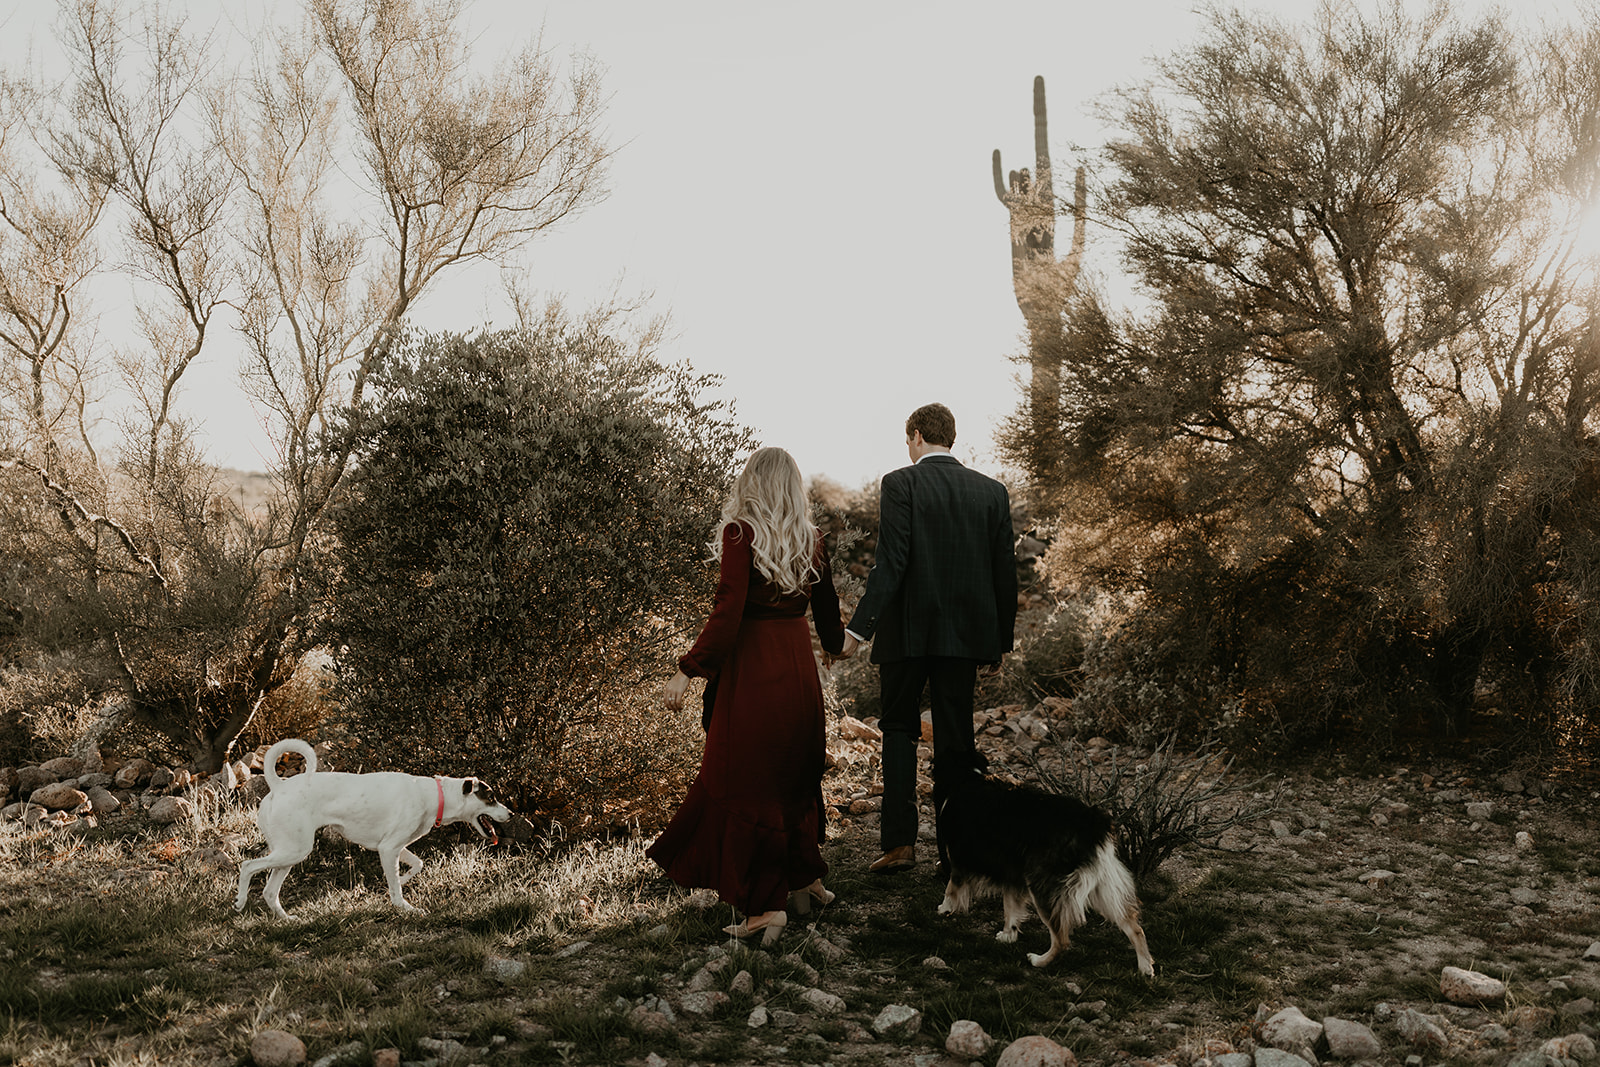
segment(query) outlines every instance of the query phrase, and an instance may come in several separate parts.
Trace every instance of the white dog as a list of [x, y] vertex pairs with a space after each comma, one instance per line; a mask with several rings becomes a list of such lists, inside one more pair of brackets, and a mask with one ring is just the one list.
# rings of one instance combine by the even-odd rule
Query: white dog
[[[512, 813], [497, 801], [490, 787], [475, 778], [427, 777], [395, 772], [355, 774], [334, 772], [316, 773], [317, 758], [312, 747], [303, 740], [291, 739], [276, 743], [266, 753], [264, 771], [270, 791], [260, 805], [255, 819], [270, 849], [265, 856], [241, 863], [236, 909], [244, 910], [254, 874], [270, 870], [261, 896], [278, 917], [288, 919], [278, 895], [291, 867], [310, 855], [319, 827], [334, 827], [345, 839], [379, 853], [392, 902], [403, 910], [418, 911], [403, 899], [403, 886], [424, 864], [407, 847], [435, 828], [451, 823], [468, 822], [492, 844], [498, 841], [493, 822], [508, 822]], [[305, 759], [305, 773], [281, 779], [275, 764], [285, 752], [296, 752]], [[401, 860], [408, 866], [404, 875], [398, 870]]]

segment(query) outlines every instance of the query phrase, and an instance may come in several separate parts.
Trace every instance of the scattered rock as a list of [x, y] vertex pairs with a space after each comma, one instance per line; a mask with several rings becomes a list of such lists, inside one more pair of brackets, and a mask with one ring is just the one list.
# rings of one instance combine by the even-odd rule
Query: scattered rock
[[1445, 1000], [1456, 1004], [1478, 1006], [1499, 1004], [1504, 1000], [1507, 991], [1504, 982], [1479, 972], [1448, 966], [1442, 970], [1440, 981], [1440, 991]]
[[952, 1024], [945, 1043], [946, 1050], [953, 1055], [970, 1061], [986, 1056], [993, 1046], [993, 1040], [977, 1022], [969, 1020], [958, 1020]]
[[816, 988], [807, 988], [799, 994], [801, 1000], [817, 1012], [824, 1015], [831, 1015], [842, 1014], [846, 1009], [846, 1004], [840, 997]]
[[705, 990], [685, 993], [680, 1002], [681, 1010], [688, 1014], [705, 1017], [712, 1016], [731, 1000], [727, 994], [717, 990]]
[[915, 1036], [920, 1031], [923, 1020], [922, 1012], [908, 1006], [891, 1004], [885, 1007], [878, 1015], [872, 1025], [873, 1031], [881, 1036], [902, 1040]]
[[64, 783], [57, 782], [42, 786], [32, 792], [28, 801], [49, 811], [61, 811], [74, 812], [89, 806], [89, 798], [84, 792]]
[[758, 1006], [752, 1010], [747, 1019], [747, 1026], [753, 1029], [757, 1029], [767, 1026], [770, 1020], [768, 1011], [765, 1006]]
[[1556, 1016], [1553, 1009], [1535, 1006], [1524, 1006], [1512, 1010], [1506, 1018], [1506, 1022], [1518, 1029], [1536, 1030], [1543, 1029], [1553, 1024]]
[[284, 1031], [270, 1029], [261, 1031], [252, 1038], [250, 1045], [250, 1056], [256, 1067], [295, 1067], [306, 1062], [306, 1049], [304, 1043], [297, 1037]]
[[527, 970], [527, 962], [497, 957], [492, 957], [484, 964], [484, 972], [488, 977], [503, 983], [509, 983], [521, 977]]
[[1595, 1006], [1593, 999], [1582, 997], [1564, 1004], [1560, 1009], [1560, 1015], [1565, 1018], [1576, 1018], [1590, 1015], [1594, 1012]]
[[1468, 818], [1479, 821], [1488, 821], [1492, 818], [1494, 811], [1494, 805], [1489, 802], [1471, 802], [1464, 807]]
[[1268, 1046], [1257, 1049], [1254, 1058], [1254, 1067], [1309, 1067], [1315, 1061], [1289, 1051]]
[[879, 741], [882, 737], [881, 731], [877, 728], [860, 720], [847, 715], [841, 718], [839, 725], [839, 732], [841, 737], [847, 740], [872, 741]]
[[1595, 1059], [1597, 1052], [1595, 1042], [1586, 1035], [1579, 1033], [1548, 1040], [1541, 1047], [1540, 1051], [1545, 1055], [1557, 1060], [1585, 1062]]
[[194, 814], [194, 806], [190, 801], [182, 797], [172, 796], [164, 796], [155, 801], [147, 812], [151, 820], [158, 823], [171, 824], [193, 820]]
[[1260, 1035], [1262, 1042], [1273, 1048], [1293, 1053], [1309, 1060], [1314, 1058], [1313, 1051], [1323, 1034], [1323, 1025], [1305, 1016], [1299, 1008], [1290, 1006], [1272, 1015], [1260, 1026]]
[[15, 787], [19, 798], [26, 799], [34, 792], [48, 785], [54, 784], [59, 781], [59, 777], [37, 766], [17, 768]]
[[63, 756], [40, 763], [39, 768], [54, 775], [57, 780], [68, 779], [75, 779], [85, 772], [85, 760], [70, 756]]
[[1077, 1060], [1072, 1052], [1046, 1037], [1035, 1035], [1021, 1038], [1011, 1043], [1001, 1054], [995, 1067], [1076, 1067]]
[[368, 1062], [366, 1045], [358, 1040], [340, 1046], [315, 1061], [312, 1067], [361, 1067], [365, 1067]]
[[1448, 1047], [1449, 1039], [1444, 1028], [1445, 1020], [1439, 1016], [1424, 1015], [1412, 1009], [1407, 1009], [1396, 1016], [1396, 1025], [1401, 1037], [1414, 1048], [1436, 1051], [1442, 1051]]
[[116, 771], [114, 778], [114, 784], [121, 788], [134, 788], [149, 781], [150, 776], [156, 768], [154, 764], [141, 758], [136, 758], [129, 761]]
[[1333, 1059], [1348, 1060], [1370, 1060], [1379, 1058], [1382, 1053], [1382, 1046], [1373, 1031], [1362, 1023], [1329, 1016], [1322, 1021], [1323, 1033], [1328, 1045], [1328, 1053]]
[[653, 1035], [665, 1033], [673, 1028], [673, 1019], [668, 1017], [665, 1013], [645, 1005], [639, 1005], [631, 1008], [627, 1015], [629, 1022], [642, 1032]]

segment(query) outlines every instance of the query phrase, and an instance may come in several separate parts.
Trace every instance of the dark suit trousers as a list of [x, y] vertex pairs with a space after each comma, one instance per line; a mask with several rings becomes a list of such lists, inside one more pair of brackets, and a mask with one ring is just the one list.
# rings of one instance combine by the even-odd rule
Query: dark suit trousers
[[884, 790], [879, 835], [883, 851], [916, 843], [918, 828], [916, 789], [916, 748], [921, 736], [920, 702], [925, 688], [930, 689], [936, 794], [938, 784], [983, 766], [975, 745], [972, 716], [978, 662], [970, 659], [934, 656], [911, 658], [879, 664], [882, 710], [879, 724], [883, 734], [883, 774]]

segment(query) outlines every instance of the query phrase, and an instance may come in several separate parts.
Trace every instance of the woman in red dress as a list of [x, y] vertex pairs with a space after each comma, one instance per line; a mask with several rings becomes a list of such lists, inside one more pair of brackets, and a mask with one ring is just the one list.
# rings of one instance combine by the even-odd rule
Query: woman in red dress
[[720, 563], [720, 578], [711, 614], [692, 649], [678, 660], [680, 669], [665, 688], [665, 703], [680, 709], [691, 677], [703, 677], [714, 691], [701, 767], [678, 812], [646, 853], [680, 886], [712, 888], [746, 918], [725, 931], [740, 938], [763, 931], [763, 943], [773, 943], [787, 922], [785, 902], [792, 894], [798, 912], [834, 899], [820, 881], [828, 870], [819, 850], [825, 827], [821, 782], [825, 764], [825, 716], [820, 682], [805, 615], [809, 605], [822, 647], [830, 656], [841, 651], [844, 626], [821, 534], [812, 522], [798, 467], [786, 450], [765, 447], [752, 455], [734, 484], [711, 546]]

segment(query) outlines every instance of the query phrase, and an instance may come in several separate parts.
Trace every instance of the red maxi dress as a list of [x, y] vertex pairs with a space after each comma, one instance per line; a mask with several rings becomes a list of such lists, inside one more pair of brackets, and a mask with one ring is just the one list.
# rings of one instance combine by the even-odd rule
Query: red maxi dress
[[838, 599], [819, 533], [814, 567], [820, 577], [803, 593], [785, 595], [755, 568], [751, 551], [752, 529], [742, 521], [723, 529], [720, 580], [711, 614], [692, 649], [678, 661], [686, 676], [708, 678], [716, 687], [700, 770], [673, 819], [647, 851], [673, 881], [686, 887], [716, 889], [720, 898], [748, 916], [783, 909], [789, 892], [809, 885], [829, 870], [819, 851], [825, 827], [821, 781], [825, 767], [825, 716], [820, 682], [805, 615], [809, 604], [823, 648], [836, 654], [842, 647], [844, 634]]

